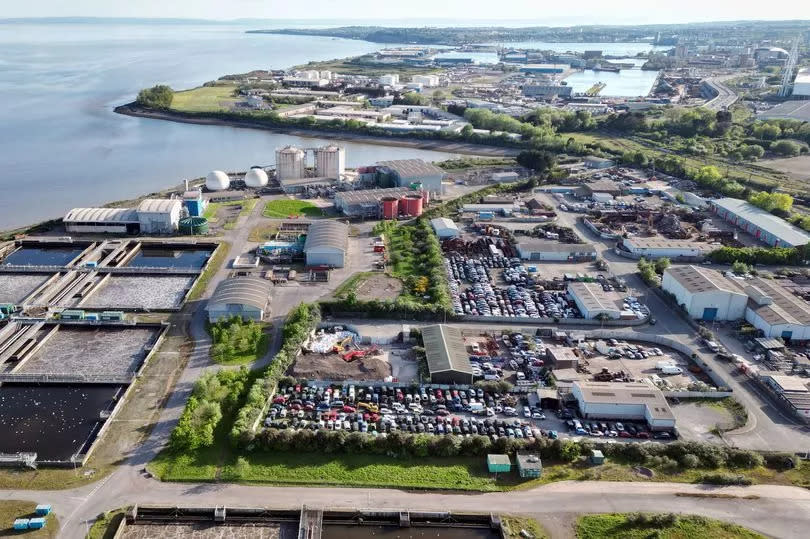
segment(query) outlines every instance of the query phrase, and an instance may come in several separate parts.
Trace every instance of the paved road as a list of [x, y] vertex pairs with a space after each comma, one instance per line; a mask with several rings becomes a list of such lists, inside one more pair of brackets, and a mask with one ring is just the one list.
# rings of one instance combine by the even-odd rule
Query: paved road
[[[279, 487], [261, 487], [227, 484], [162, 483], [133, 474], [117, 473], [105, 482], [69, 491], [0, 491], [1, 499], [19, 499], [51, 503], [63, 524], [60, 536], [73, 539], [83, 537], [92, 519], [100, 512], [134, 503], [195, 506], [224, 505], [246, 507], [269, 507], [279, 509], [296, 509], [302, 506], [330, 508], [367, 508], [494, 513], [523, 513], [540, 517], [552, 514], [579, 512], [667, 511], [702, 515], [734, 522], [774, 537], [785, 538], [804, 538], [810, 522], [810, 492], [801, 488], [780, 486], [726, 487], [662, 483], [559, 482], [529, 490], [482, 494], [411, 492], [390, 489]], [[724, 496], [716, 498], [698, 497], [712, 494]], [[121, 470], [131, 469], [128, 463]]]
[[739, 77], [741, 73], [732, 74], [708, 78], [703, 81], [713, 88], [717, 94], [715, 97], [703, 104], [703, 107], [713, 111], [718, 111], [726, 109], [732, 106], [739, 98], [736, 93], [723, 83], [725, 81], [734, 78]]

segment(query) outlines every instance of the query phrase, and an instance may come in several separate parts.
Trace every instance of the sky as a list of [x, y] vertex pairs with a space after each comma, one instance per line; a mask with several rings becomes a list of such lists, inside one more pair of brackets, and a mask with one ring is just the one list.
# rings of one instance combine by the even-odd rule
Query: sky
[[340, 19], [366, 19], [378, 21], [388, 19], [449, 19], [441, 22], [448, 25], [468, 23], [472, 20], [478, 20], [477, 24], [497, 24], [497, 20], [508, 20], [509, 26], [540, 24], [557, 25], [594, 24], [668, 23], [754, 19], [810, 19], [810, 0], [781, 0], [775, 10], [768, 12], [764, 3], [735, 0], [687, 0], [667, 1], [655, 0], [643, 2], [636, 0], [579, 0], [570, 3], [546, 0], [412, 0], [396, 2], [381, 0], [307, 0], [300, 2], [281, 0], [39, 0], [24, 3], [17, 0], [0, 0], [0, 18], [85, 16], [105, 17], [194, 18], [226, 20], [244, 18], [283, 19], [329, 19], [340, 25]]

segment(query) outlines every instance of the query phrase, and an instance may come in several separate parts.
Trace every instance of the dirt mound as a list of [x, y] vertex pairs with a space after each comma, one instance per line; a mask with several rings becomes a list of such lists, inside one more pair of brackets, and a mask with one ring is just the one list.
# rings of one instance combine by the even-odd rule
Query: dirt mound
[[391, 375], [391, 368], [390, 364], [377, 357], [369, 357], [355, 360], [351, 362], [345, 362], [336, 354], [327, 354], [309, 353], [299, 357], [288, 373], [297, 379], [332, 380], [358, 380], [381, 381], [386, 377]]
[[366, 301], [369, 300], [392, 300], [399, 296], [403, 288], [402, 282], [398, 279], [379, 273], [370, 276], [358, 285], [355, 292], [357, 299]]

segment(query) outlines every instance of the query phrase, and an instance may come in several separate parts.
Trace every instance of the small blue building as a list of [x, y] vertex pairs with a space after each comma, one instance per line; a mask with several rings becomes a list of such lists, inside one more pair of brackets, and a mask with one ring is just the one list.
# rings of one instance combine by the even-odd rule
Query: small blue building
[[199, 190], [189, 190], [184, 193], [183, 198], [183, 203], [191, 217], [200, 217], [204, 214], [206, 203], [202, 196], [202, 192]]

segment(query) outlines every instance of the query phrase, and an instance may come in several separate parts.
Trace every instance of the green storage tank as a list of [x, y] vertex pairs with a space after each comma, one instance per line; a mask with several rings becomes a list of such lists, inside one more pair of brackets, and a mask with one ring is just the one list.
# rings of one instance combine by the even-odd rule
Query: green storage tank
[[179, 233], [185, 235], [203, 235], [208, 233], [209, 229], [209, 225], [207, 219], [203, 217], [187, 217], [179, 221]]

